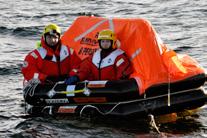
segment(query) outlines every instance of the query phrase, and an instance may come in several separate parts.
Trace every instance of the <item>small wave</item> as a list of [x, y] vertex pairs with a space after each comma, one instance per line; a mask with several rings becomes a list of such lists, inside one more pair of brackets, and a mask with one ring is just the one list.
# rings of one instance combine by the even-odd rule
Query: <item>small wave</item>
[[184, 37], [180, 38], [174, 39], [174, 41], [179, 41], [189, 39], [192, 37]]
[[196, 47], [186, 46], [180, 46], [182, 47], [177, 47], [175, 50], [174, 48], [175, 52], [180, 52], [184, 51], [195, 48]]
[[[59, 16], [61, 14], [55, 13], [51, 13], [49, 14], [44, 14], [33, 16], [32, 17], [32, 18], [37, 19], [39, 19], [47, 17], [54, 17], [52, 18]], [[31, 17], [30, 16], [30, 18], [31, 18]]]
[[10, 117], [2, 115], [0, 115], [0, 120], [3, 119], [9, 119]]
[[81, 16], [93, 16], [100, 17], [102, 16], [96, 13], [88, 12], [81, 12], [76, 15]]
[[41, 35], [42, 27], [41, 30], [39, 26], [37, 27], [38, 26], [25, 27], [9, 28], [2, 26], [0, 26], [0, 33], [4, 35], [12, 35], [20, 37], [28, 37], [26, 36], [33, 37], [39, 36]]
[[13, 30], [3, 26], [0, 26], [0, 33], [3, 34], [7, 34], [7, 33], [12, 31]]
[[0, 67], [0, 75], [6, 75], [17, 74], [21, 73], [21, 70], [22, 64], [18, 64], [16, 65], [12, 65], [5, 67]]
[[37, 36], [38, 35], [39, 36], [41, 34], [40, 29], [41, 31], [43, 30], [38, 27], [18, 27], [14, 29], [13, 28], [12, 34], [16, 36], [22, 36], [20, 37], [31, 36]]

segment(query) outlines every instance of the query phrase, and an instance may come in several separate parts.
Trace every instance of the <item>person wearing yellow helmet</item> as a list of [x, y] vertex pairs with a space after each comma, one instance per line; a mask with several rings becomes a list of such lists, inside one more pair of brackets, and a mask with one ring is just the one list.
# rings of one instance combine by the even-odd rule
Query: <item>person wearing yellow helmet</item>
[[60, 37], [61, 31], [61, 30], [59, 26], [53, 23], [52, 23], [48, 25], [44, 28], [44, 32], [43, 33], [44, 35], [48, 33], [50, 34], [54, 34], [57, 33]]
[[51, 24], [47, 25], [44, 29], [43, 36], [45, 44], [54, 50], [58, 47], [59, 44], [60, 46], [60, 37], [61, 31], [60, 27], [55, 24]]
[[46, 26], [45, 27], [41, 38], [41, 42], [39, 43], [37, 48], [29, 53], [26, 57], [22, 68], [22, 72], [26, 81], [29, 81], [33, 79], [37, 79], [41, 81], [39, 82], [46, 83], [55, 83], [55, 82], [63, 80], [69, 76], [76, 69], [81, 61], [73, 49], [67, 46], [61, 44], [61, 30], [59, 26], [53, 23]]
[[[43, 32], [42, 36], [43, 36], [45, 43], [52, 48], [56, 48], [55, 47], [58, 43], [60, 40], [61, 31], [60, 27], [53, 23], [48, 25], [44, 28]], [[36, 48], [42, 47], [41, 46], [41, 42], [39, 41], [38, 40], [36, 44]]]
[[98, 38], [99, 45], [101, 49], [106, 50], [111, 50], [116, 48], [115, 41], [116, 43], [116, 38], [114, 32], [112, 30], [106, 29], [108, 30], [104, 30], [99, 33]]
[[99, 49], [90, 57], [83, 61], [80, 65], [79, 71], [73, 76], [68, 78], [65, 82], [67, 83], [65, 84], [74, 84], [78, 81], [89, 80], [112, 80], [127, 79], [132, 72], [132, 67], [130, 62], [124, 51], [116, 47], [116, 38], [115, 34], [112, 30], [106, 29], [108, 30], [103, 30], [99, 32], [98, 39], [100, 49]]

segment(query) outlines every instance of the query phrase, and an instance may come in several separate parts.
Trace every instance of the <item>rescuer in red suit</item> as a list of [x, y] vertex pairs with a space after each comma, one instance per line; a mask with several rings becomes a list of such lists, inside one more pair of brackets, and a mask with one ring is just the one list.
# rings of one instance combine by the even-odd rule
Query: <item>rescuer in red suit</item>
[[116, 47], [116, 38], [114, 32], [110, 30], [104, 30], [99, 33], [98, 38], [100, 49], [95, 52], [91, 57], [89, 57], [82, 62], [78, 71], [74, 76], [70, 77], [66, 80], [65, 81], [66, 84], [74, 84], [79, 81], [88, 80], [112, 80], [127, 79], [132, 72], [132, 68], [129, 60], [124, 51]]
[[68, 47], [69, 46], [62, 45], [60, 37], [61, 33], [60, 27], [59, 27], [55, 24], [48, 24], [44, 29], [43, 34], [41, 40], [41, 45], [36, 49], [30, 52], [26, 57], [23, 64], [22, 70], [21, 70], [23, 74], [26, 81], [29, 81], [33, 79], [39, 80], [42, 83], [54, 83], [58, 81], [64, 80], [74, 73], [76, 69], [81, 61], [73, 49]]

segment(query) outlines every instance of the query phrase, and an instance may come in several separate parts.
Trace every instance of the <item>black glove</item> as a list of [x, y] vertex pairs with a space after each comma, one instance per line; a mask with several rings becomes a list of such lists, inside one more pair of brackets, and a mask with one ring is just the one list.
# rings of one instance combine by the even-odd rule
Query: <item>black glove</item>
[[72, 76], [70, 77], [66, 79], [65, 78], [65, 82], [67, 85], [71, 85], [75, 84], [80, 81], [79, 77], [77, 76]]

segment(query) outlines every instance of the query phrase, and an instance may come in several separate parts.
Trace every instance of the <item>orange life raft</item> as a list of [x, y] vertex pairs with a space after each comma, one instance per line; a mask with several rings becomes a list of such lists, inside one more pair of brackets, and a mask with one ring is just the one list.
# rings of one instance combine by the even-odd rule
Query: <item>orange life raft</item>
[[97, 37], [99, 32], [104, 29], [112, 29], [116, 34], [118, 39], [117, 46], [126, 52], [132, 63], [134, 70], [133, 74], [129, 77], [135, 78], [139, 87], [139, 93], [143, 94], [149, 87], [165, 83], [172, 83], [176, 82], [201, 74], [205, 73], [204, 69], [191, 57], [187, 55], [175, 53], [173, 50], [167, 48], [167, 47], [162, 41], [149, 21], [142, 19], [131, 19], [115, 18], [107, 19], [109, 18], [94, 17], [82, 16], [77, 18], [74, 22], [64, 34], [62, 37], [63, 44], [67, 45], [74, 48], [80, 58], [83, 59], [92, 54], [99, 48], [98, 46]]
[[128, 80], [83, 82], [71, 86], [60, 82], [54, 85], [45, 85], [32, 83], [24, 88], [24, 97], [25, 101], [28, 105], [32, 105], [28, 110], [29, 114], [49, 113], [50, 114], [75, 113], [81, 114], [85, 111], [94, 110], [94, 109], [103, 115], [116, 115], [120, 116], [135, 115], [141, 115], [154, 114], [156, 115], [182, 111], [185, 110], [197, 108], [205, 105], [207, 98], [207, 94], [203, 88], [205, 81], [205, 71], [194, 59], [187, 55], [178, 54], [168, 48], [161, 40], [150, 23], [150, 22], [143, 19], [128, 19], [114, 18], [110, 19], [98, 17], [78, 17], [65, 33], [62, 37], [63, 44], [67, 45], [75, 49], [75, 51], [80, 58], [83, 59], [94, 53], [98, 48], [97, 36], [100, 30], [107, 29], [111, 29], [115, 31], [118, 39], [117, 46], [126, 52], [132, 63], [134, 71]]

